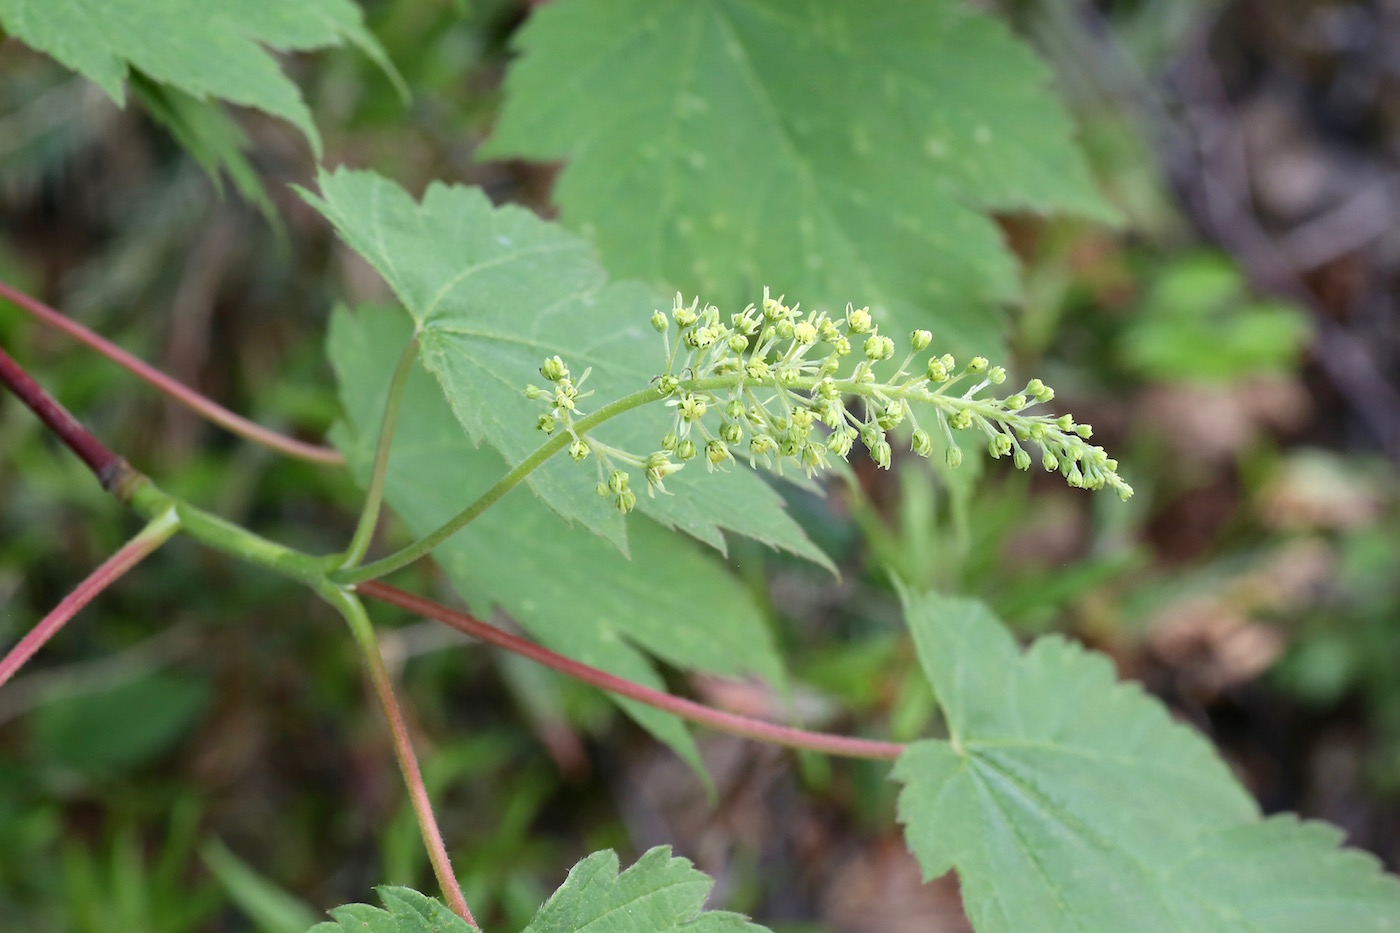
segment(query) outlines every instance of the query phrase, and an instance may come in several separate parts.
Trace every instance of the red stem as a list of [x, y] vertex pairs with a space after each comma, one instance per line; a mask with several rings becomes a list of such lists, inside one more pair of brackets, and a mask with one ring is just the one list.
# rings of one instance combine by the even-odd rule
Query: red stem
[[78, 456], [101, 481], [105, 490], [112, 491], [130, 469], [123, 460], [104, 445], [30, 377], [18, 363], [0, 348], [0, 382], [34, 412], [45, 426]]
[[50, 326], [62, 331], [108, 358], [208, 420], [239, 436], [290, 456], [330, 465], [343, 465], [345, 460], [339, 452], [331, 448], [306, 443], [255, 424], [175, 380], [40, 301], [0, 281], [0, 296]]
[[388, 723], [398, 761], [435, 875], [438, 879], [449, 908], [473, 926], [479, 928], [466, 902], [451, 866], [449, 855], [433, 812], [431, 800], [425, 786], [404, 718], [377, 646], [373, 646], [365, 655], [370, 677]]
[[894, 761], [906, 748], [902, 744], [840, 736], [794, 728], [723, 711], [638, 684], [573, 660], [483, 622], [471, 616], [376, 580], [357, 584], [356, 591], [361, 594], [444, 623], [480, 640], [512, 652], [578, 680], [612, 693], [626, 697], [720, 731], [774, 744], [845, 757]]
[[155, 550], [179, 528], [178, 522], [172, 518], [158, 519], [120, 549], [83, 581], [31, 630], [0, 661], [0, 686], [4, 685], [37, 651], [61, 630], [64, 625], [97, 595]]

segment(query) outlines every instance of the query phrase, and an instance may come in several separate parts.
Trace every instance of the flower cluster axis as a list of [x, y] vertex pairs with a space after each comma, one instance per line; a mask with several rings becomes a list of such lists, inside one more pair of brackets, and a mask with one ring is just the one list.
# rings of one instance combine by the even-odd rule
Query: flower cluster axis
[[551, 356], [539, 370], [551, 388], [528, 387], [525, 395], [546, 405], [537, 426], [549, 435], [560, 428], [570, 433], [569, 455], [578, 463], [592, 456], [598, 466], [597, 491], [625, 514], [636, 506], [629, 467], [644, 475], [649, 495], [665, 491], [664, 480], [692, 460], [703, 459], [708, 470], [722, 468], [739, 457], [781, 472], [788, 462], [812, 476], [861, 445], [877, 465], [888, 470], [893, 454], [890, 438], [904, 426], [911, 451], [926, 458], [933, 454], [939, 436], [948, 465], [956, 468], [963, 460], [960, 431], [982, 436], [992, 458], [1010, 457], [1016, 469], [1029, 470], [1033, 458], [1026, 446], [1035, 445], [1043, 469], [1061, 473], [1073, 488], [1111, 488], [1126, 500], [1133, 490], [1117, 473], [1118, 464], [1099, 446], [1087, 443], [1093, 430], [1069, 416], [1030, 411], [1053, 400], [1055, 391], [1037, 378], [1009, 396], [987, 391], [1007, 382], [1007, 371], [978, 355], [959, 365], [952, 355], [928, 353], [933, 337], [926, 329], [911, 332], [904, 357], [896, 364], [896, 341], [880, 332], [868, 308], [847, 307], [843, 316], [789, 306], [765, 289], [762, 302], [725, 318], [714, 305], [685, 304], [679, 293], [669, 314], [656, 310], [650, 320], [663, 342], [666, 368], [653, 380], [657, 393], [674, 411], [672, 424], [655, 451], [643, 456], [617, 449], [577, 429], [586, 371], [575, 384], [563, 359]]

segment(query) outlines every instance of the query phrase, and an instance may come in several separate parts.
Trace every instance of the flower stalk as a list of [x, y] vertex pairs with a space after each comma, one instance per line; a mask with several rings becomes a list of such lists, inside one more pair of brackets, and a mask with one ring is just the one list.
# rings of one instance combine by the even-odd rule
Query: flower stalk
[[[342, 567], [332, 578], [348, 586], [383, 577], [421, 558], [470, 523], [554, 455], [567, 449], [575, 463], [591, 459], [596, 465], [596, 491], [625, 514], [635, 509], [637, 498], [629, 470], [641, 472], [649, 494], [665, 493], [665, 479], [702, 455], [707, 470], [724, 469], [738, 457], [781, 473], [786, 462], [812, 475], [847, 457], [859, 441], [879, 467], [889, 469], [893, 457], [890, 435], [907, 423], [910, 450], [922, 457], [933, 455], [935, 433], [942, 439], [947, 464], [956, 468], [964, 459], [959, 432], [977, 431], [992, 458], [1010, 457], [1016, 469], [1029, 470], [1033, 459], [1026, 446], [1037, 445], [1044, 470], [1061, 473], [1071, 487], [1091, 489], [1110, 488], [1126, 500], [1133, 490], [1117, 473], [1118, 463], [1099, 446], [1086, 443], [1093, 430], [1069, 416], [1029, 411], [1054, 399], [1054, 391], [1038, 379], [1030, 379], [1021, 391], [1004, 397], [984, 392], [1007, 381], [1006, 370], [975, 356], [960, 367], [951, 354], [929, 355], [920, 367], [916, 362], [933, 342], [929, 330], [912, 331], [906, 356], [890, 371], [896, 342], [880, 333], [868, 309], [848, 307], [842, 317], [787, 306], [766, 291], [761, 308], [751, 305], [724, 324], [715, 306], [684, 305], [679, 293], [669, 316], [657, 309], [650, 322], [663, 338], [665, 367], [649, 386], [586, 414], [581, 407], [588, 370], [575, 381], [566, 362], [557, 355], [545, 360], [539, 371], [551, 387], [527, 386], [524, 394], [545, 407], [535, 426], [549, 438], [480, 497], [434, 531], [385, 558], [357, 567]], [[601, 424], [641, 406], [663, 400], [674, 410], [672, 426], [652, 452], [628, 452], [605, 443], [590, 433]]]
[[1093, 431], [1070, 416], [1028, 412], [1053, 400], [1055, 391], [1038, 379], [1030, 379], [1021, 391], [1005, 396], [983, 393], [1006, 382], [1007, 372], [979, 355], [960, 366], [951, 354], [930, 355], [917, 364], [934, 339], [927, 329], [910, 333], [908, 354], [895, 366], [896, 341], [880, 333], [868, 309], [849, 306], [841, 316], [789, 307], [765, 289], [761, 306], [750, 305], [724, 322], [715, 305], [685, 304], [678, 293], [669, 316], [657, 309], [650, 323], [662, 335], [666, 366], [654, 381], [674, 413], [672, 428], [650, 454], [621, 452], [589, 436], [588, 418], [578, 419], [578, 393], [565, 362], [558, 355], [547, 360], [540, 373], [555, 386], [553, 391], [527, 386], [526, 395], [550, 406], [538, 425], [549, 434], [560, 428], [571, 438], [570, 451], [577, 462], [597, 453], [600, 496], [612, 497], [619, 511], [628, 512], [637, 504], [624, 466], [641, 467], [651, 492], [662, 491], [663, 478], [702, 454], [707, 470], [723, 468], [738, 456], [781, 473], [788, 461], [811, 476], [827, 468], [833, 458], [846, 459], [858, 440], [879, 467], [889, 469], [892, 457], [891, 434], [907, 423], [910, 450], [926, 458], [934, 451], [934, 433], [943, 440], [948, 464], [956, 468], [964, 459], [957, 432], [980, 432], [992, 458], [1010, 457], [1016, 469], [1029, 470], [1033, 458], [1023, 445], [1036, 444], [1045, 470], [1059, 471], [1073, 488], [1111, 488], [1126, 500], [1133, 492], [1102, 447], [1085, 443]]

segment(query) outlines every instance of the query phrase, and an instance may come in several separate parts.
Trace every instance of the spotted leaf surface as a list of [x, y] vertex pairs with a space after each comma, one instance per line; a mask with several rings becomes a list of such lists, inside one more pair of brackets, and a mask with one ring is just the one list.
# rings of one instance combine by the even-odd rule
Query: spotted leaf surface
[[613, 274], [667, 285], [738, 310], [762, 284], [817, 304], [870, 306], [898, 330], [932, 326], [954, 351], [992, 352], [999, 336], [999, 306], [1018, 295], [1016, 266], [987, 211], [1067, 211], [1099, 218], [1112, 213], [1094, 190], [1063, 111], [1047, 91], [1045, 68], [998, 21], [953, 0], [871, 0], [857, 4], [812, 0], [560, 0], [537, 9], [517, 39], [521, 57], [508, 71], [505, 106], [486, 155], [568, 161], [554, 194], [567, 224], [594, 237]]

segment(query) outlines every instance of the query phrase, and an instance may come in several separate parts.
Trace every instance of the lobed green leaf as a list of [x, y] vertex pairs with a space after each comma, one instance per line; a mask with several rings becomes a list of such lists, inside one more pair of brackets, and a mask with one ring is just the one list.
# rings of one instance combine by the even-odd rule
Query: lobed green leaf
[[911, 847], [929, 878], [955, 868], [960, 875], [965, 909], [978, 933], [1053, 931], [1341, 931], [1400, 929], [1400, 882], [1377, 872], [1373, 859], [1336, 849], [1337, 833], [1284, 818], [1259, 823], [1256, 806], [1201, 735], [1170, 720], [1165, 709], [1134, 685], [1117, 683], [1109, 660], [1058, 637], [1039, 638], [1024, 654], [986, 607], [973, 600], [905, 594], [905, 609], [920, 659], [945, 715], [949, 738], [917, 742], [899, 759], [893, 775], [903, 783], [898, 811]]
[[813, 0], [561, 0], [535, 11], [516, 41], [522, 57], [508, 71], [505, 106], [483, 155], [569, 161], [554, 193], [565, 223], [595, 239], [610, 271], [740, 307], [765, 285], [824, 305], [867, 304], [898, 331], [933, 326], [951, 351], [990, 352], [1000, 341], [998, 305], [1019, 295], [1015, 263], [988, 211], [1070, 211], [1097, 218], [1112, 218], [1071, 139], [1071, 123], [1046, 87], [1047, 70], [996, 20], [953, 0], [873, 0], [855, 5]]
[[[320, 194], [305, 197], [333, 222], [342, 237], [380, 272], [409, 313], [418, 331], [421, 364], [437, 379], [456, 417], [474, 441], [491, 445], [514, 467], [546, 438], [534, 429], [539, 407], [523, 395], [526, 385], [544, 382], [538, 369], [547, 357], [559, 354], [577, 368], [594, 367], [585, 387], [596, 393], [583, 401], [587, 411], [647, 387], [665, 363], [660, 342], [645, 324], [659, 300], [636, 283], [609, 283], [588, 242], [517, 207], [494, 208], [479, 190], [434, 184], [417, 203], [404, 190], [374, 173], [343, 170], [320, 175]], [[780, 496], [760, 476], [744, 468], [706, 476], [697, 468], [674, 477], [674, 494], [641, 499], [637, 509], [663, 525], [683, 531], [724, 552], [724, 528], [831, 566], [784, 509]], [[596, 494], [593, 467], [559, 455], [529, 476], [529, 485], [550, 508], [627, 551], [625, 517]], [[628, 449], [653, 450], [668, 429], [669, 410], [653, 404], [601, 426], [594, 434]]]
[[[612, 850], [593, 853], [574, 866], [563, 884], [541, 908], [523, 933], [768, 933], [767, 928], [756, 925], [737, 913], [702, 910], [713, 880], [693, 867], [689, 860], [672, 856], [670, 847], [655, 847], [620, 874], [618, 857]], [[384, 910], [361, 904], [342, 906], [329, 911], [336, 921], [313, 926], [308, 933], [474, 933], [475, 928], [451, 913], [441, 903], [407, 887], [377, 887]]]
[[409, 888], [392, 886], [380, 886], [375, 889], [384, 905], [384, 909], [362, 904], [354, 904], [333, 908], [330, 912], [335, 922], [324, 922], [311, 927], [308, 933], [476, 933], [477, 928], [454, 914], [440, 902]]
[[352, 42], [399, 80], [381, 47], [363, 25], [360, 9], [350, 0], [205, 0], [197, 5], [176, 0], [0, 0], [0, 24], [9, 34], [96, 82], [117, 104], [125, 104], [127, 80], [135, 70], [153, 81], [170, 85], [200, 101], [215, 97], [291, 121], [305, 134], [319, 158], [321, 141], [299, 90], [283, 72], [273, 53], [317, 49]]
[[687, 859], [672, 857], [669, 846], [652, 848], [620, 875], [618, 855], [611, 851], [596, 852], [579, 862], [570, 872], [565, 882], [541, 909], [523, 933], [669, 933], [674, 930], [695, 933], [760, 933], [765, 930], [735, 912], [701, 911], [713, 882], [707, 875], [695, 869]]

